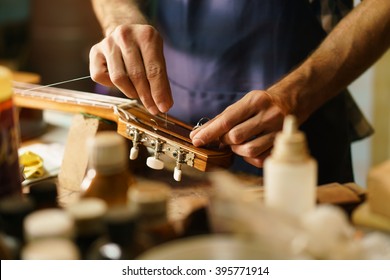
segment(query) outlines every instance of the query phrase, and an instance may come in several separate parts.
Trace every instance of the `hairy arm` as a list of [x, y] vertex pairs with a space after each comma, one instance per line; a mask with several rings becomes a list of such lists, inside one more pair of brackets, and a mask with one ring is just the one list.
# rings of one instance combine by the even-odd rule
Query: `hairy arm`
[[148, 1], [132, 0], [91, 0], [94, 11], [99, 22], [103, 30], [103, 32], [106, 36], [110, 34], [116, 27], [125, 24], [148, 24], [148, 21], [143, 12], [143, 5]]
[[265, 91], [261, 90], [254, 90], [245, 95], [242, 99], [230, 106], [215, 118], [190, 134], [195, 146], [202, 146], [219, 139], [223, 143], [229, 145], [235, 153], [241, 156], [248, 162], [261, 168], [272, 147], [275, 135], [281, 129], [284, 116], [291, 114], [295, 115], [300, 123], [304, 122], [310, 115], [326, 102], [335, 96], [374, 63], [390, 47], [390, 0], [364, 0], [343, 19], [325, 39], [315, 51], [298, 67]]
[[301, 122], [328, 100], [335, 96], [373, 64], [390, 47], [390, 0], [364, 0], [344, 18], [326, 38], [314, 53], [301, 65], [280, 81], [271, 87], [267, 91], [275, 101], [282, 109], [285, 114], [294, 114], [298, 116]]

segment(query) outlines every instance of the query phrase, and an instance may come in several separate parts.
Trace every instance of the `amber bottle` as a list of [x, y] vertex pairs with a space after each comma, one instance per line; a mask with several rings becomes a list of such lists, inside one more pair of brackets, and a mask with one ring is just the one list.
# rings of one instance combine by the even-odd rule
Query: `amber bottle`
[[72, 204], [65, 208], [65, 209], [73, 218], [75, 222], [75, 242], [79, 249], [81, 256], [83, 259], [87, 257], [86, 255], [92, 244], [104, 234], [105, 229], [104, 220], [103, 218], [107, 211], [107, 205], [102, 199], [96, 198], [91, 198], [82, 199]]
[[128, 153], [125, 139], [113, 131], [103, 131], [96, 134], [96, 136], [88, 141], [89, 159], [89, 167], [81, 185], [81, 198], [90, 197], [96, 197], [102, 199], [106, 202], [108, 207], [118, 206], [127, 204], [127, 193], [129, 188], [132, 183], [133, 179], [129, 171], [128, 164]]
[[169, 221], [167, 208], [170, 195], [170, 187], [163, 184], [151, 181], [142, 181], [134, 185], [129, 192], [129, 204], [137, 214], [137, 239], [143, 246], [143, 248], [148, 249], [166, 242], [171, 241], [179, 237], [177, 231], [174, 226], [174, 224]]
[[19, 125], [16, 110], [13, 104], [12, 93], [12, 76], [11, 71], [4, 67], [0, 66], [0, 198], [15, 194], [22, 195], [21, 176], [19, 164], [18, 152], [20, 137]]

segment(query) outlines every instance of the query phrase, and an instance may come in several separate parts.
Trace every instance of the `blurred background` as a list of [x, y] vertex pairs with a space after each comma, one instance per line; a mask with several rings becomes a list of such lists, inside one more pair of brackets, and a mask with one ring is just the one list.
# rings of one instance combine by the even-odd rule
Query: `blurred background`
[[[89, 75], [88, 64], [88, 56], [90, 47], [101, 39], [101, 29], [95, 17], [89, 0], [0, 0], [0, 62], [15, 70], [38, 73], [41, 77], [41, 84], [47, 84], [83, 76]], [[81, 81], [62, 86], [85, 91], [92, 91], [94, 87], [91, 79]]]
[[[41, 84], [48, 84], [89, 75], [88, 64], [88, 56], [90, 47], [102, 38], [101, 29], [93, 13], [90, 0], [0, 0], [0, 64], [5, 65], [14, 70], [33, 72], [41, 75]], [[357, 102], [375, 129], [375, 135], [365, 140], [353, 144], [353, 152], [356, 183], [366, 187], [366, 179], [369, 168], [390, 158], [390, 81], [389, 77], [390, 61], [390, 50], [378, 62], [349, 87]], [[85, 80], [62, 85], [62, 87], [85, 91], [95, 91], [95, 86], [89, 78]]]

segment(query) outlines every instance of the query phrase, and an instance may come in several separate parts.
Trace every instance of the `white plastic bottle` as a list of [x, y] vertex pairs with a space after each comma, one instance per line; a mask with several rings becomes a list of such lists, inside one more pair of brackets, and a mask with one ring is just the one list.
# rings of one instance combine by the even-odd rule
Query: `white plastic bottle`
[[297, 120], [294, 116], [290, 115], [285, 118], [282, 131], [276, 137], [273, 149], [270, 156], [264, 161], [264, 201], [266, 206], [291, 215], [298, 217], [314, 208], [316, 203], [317, 171], [317, 161], [310, 156], [305, 135], [303, 132], [298, 130]]

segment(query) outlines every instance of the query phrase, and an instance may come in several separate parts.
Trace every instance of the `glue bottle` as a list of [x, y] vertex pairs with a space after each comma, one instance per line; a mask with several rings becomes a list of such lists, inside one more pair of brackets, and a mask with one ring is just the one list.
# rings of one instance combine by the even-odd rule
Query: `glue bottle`
[[103, 218], [107, 211], [107, 205], [102, 199], [96, 198], [91, 198], [82, 199], [66, 207], [66, 211], [72, 216], [75, 222], [75, 227], [76, 233], [75, 242], [79, 249], [82, 258], [86, 258], [88, 251], [94, 242], [101, 237], [104, 233], [105, 227]]
[[116, 206], [122, 206], [127, 204], [127, 195], [129, 187], [132, 185], [134, 179], [129, 171], [128, 162], [128, 153], [125, 139], [113, 131], [102, 131], [97, 133], [95, 137], [91, 138], [87, 142], [89, 154], [89, 166], [81, 185], [81, 198], [94, 197], [104, 200], [109, 208]]
[[22, 194], [21, 179], [21, 174], [19, 164], [18, 147], [19, 149], [19, 128], [17, 114], [12, 99], [12, 76], [11, 71], [4, 67], [0, 67], [0, 198], [16, 194]]
[[270, 156], [264, 161], [264, 201], [266, 206], [291, 215], [298, 217], [310, 211], [315, 207], [316, 199], [317, 173], [317, 163], [315, 159], [310, 156], [305, 135], [303, 132], [298, 130], [297, 120], [294, 116], [290, 115], [285, 118], [282, 131], [276, 136], [273, 149]]
[[161, 244], [178, 238], [178, 234], [174, 225], [168, 218], [168, 200], [170, 196], [170, 187], [164, 183], [145, 180], [137, 183], [129, 192], [129, 205], [137, 214], [137, 229], [136, 238], [145, 250]]

